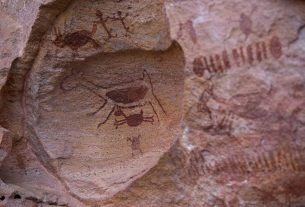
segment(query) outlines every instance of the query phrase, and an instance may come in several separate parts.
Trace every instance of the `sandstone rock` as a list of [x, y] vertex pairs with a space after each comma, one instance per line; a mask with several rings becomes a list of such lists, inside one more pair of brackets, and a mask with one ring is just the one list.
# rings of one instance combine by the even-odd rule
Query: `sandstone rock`
[[7, 204], [9, 198], [12, 194], [14, 191], [11, 187], [5, 184], [5, 183], [0, 180], [0, 206], [3, 206]]
[[[124, 189], [136, 179], [140, 177], [158, 162], [159, 158], [166, 152], [180, 134], [180, 122], [182, 103], [184, 57], [181, 48], [171, 40], [163, 2], [142, 1], [106, 2], [92, 1], [90, 5], [83, 1], [75, 1], [68, 5], [56, 0], [42, 8], [30, 36], [23, 56], [15, 62], [4, 90], [5, 102], [3, 109], [3, 124], [18, 134], [23, 141], [16, 145], [2, 173], [6, 180], [24, 187], [33, 185], [40, 190], [39, 182], [50, 183], [55, 179], [53, 186], [61, 191], [69, 191], [72, 196], [90, 205], [110, 197]], [[46, 28], [45, 24], [52, 21], [53, 26]], [[24, 177], [16, 179], [16, 175], [25, 173]], [[41, 175], [39, 180], [32, 180], [37, 174]], [[27, 172], [34, 165], [36, 170]], [[39, 48], [34, 44], [40, 40]], [[15, 118], [10, 116], [16, 114]]]
[[0, 34], [2, 104], [0, 124], [16, 135], [12, 141], [4, 139], [0, 146], [0, 177], [3, 181], [0, 186], [0, 191], [5, 197], [0, 205], [11, 206], [67, 206], [148, 207], [247, 206], [301, 206], [305, 204], [304, 166], [305, 126], [305, 76], [303, 71], [305, 64], [305, 28], [304, 1], [277, 1], [169, 0], [150, 1], [146, 0], [66, 1], [62, 0], [30, 1], [9, 0], [0, 2], [1, 13]]
[[0, 128], [0, 167], [3, 161], [10, 152], [10, 151], [12, 147], [12, 135], [9, 131], [2, 128]]
[[[0, 128], [0, 134], [1, 132], [0, 139], [0, 167], [7, 156], [10, 152], [12, 147], [12, 135], [9, 131], [2, 128]], [[7, 185], [0, 179], [0, 205], [2, 205], [6, 204], [9, 197], [13, 192], [13, 190], [11, 187]]]

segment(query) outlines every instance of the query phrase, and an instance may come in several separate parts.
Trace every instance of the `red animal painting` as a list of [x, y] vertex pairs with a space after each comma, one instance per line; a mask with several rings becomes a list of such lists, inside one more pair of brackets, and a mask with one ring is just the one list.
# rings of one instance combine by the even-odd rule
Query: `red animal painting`
[[70, 75], [66, 76], [61, 83], [61, 89], [65, 91], [70, 91], [78, 88], [82, 88], [89, 91], [103, 100], [103, 102], [100, 107], [93, 112], [88, 115], [93, 116], [105, 108], [106, 105], [110, 105], [112, 106], [106, 117], [98, 124], [98, 128], [105, 124], [110, 118], [113, 114], [116, 116], [121, 116], [125, 119], [119, 120], [115, 120], [114, 124], [117, 128], [122, 125], [126, 124], [127, 126], [134, 127], [139, 126], [143, 122], [154, 122], [153, 116], [144, 116], [142, 111], [138, 114], [126, 115], [121, 109], [130, 109], [139, 108], [143, 107], [148, 104], [157, 118], [157, 121], [160, 121], [159, 116], [155, 107], [155, 103], [166, 116], [166, 112], [161, 102], [155, 93], [153, 84], [150, 76], [146, 70], [143, 70], [142, 77], [128, 82], [115, 84], [110, 87], [105, 87], [101, 85], [95, 83], [89, 80], [83, 73], [72, 70]]
[[120, 108], [116, 111], [115, 116], [123, 116], [123, 118], [124, 119], [120, 120], [115, 119], [114, 126], [115, 124], [116, 129], [120, 126], [126, 124], [131, 127], [136, 127], [140, 125], [144, 122], [148, 122], [153, 123], [154, 121], [154, 120], [153, 116], [144, 116], [143, 114], [143, 110], [138, 114], [132, 114], [127, 116], [122, 110]]
[[101, 47], [100, 43], [93, 38], [93, 36], [96, 32], [97, 28], [97, 24], [94, 24], [92, 30], [93, 31], [84, 30], [74, 31], [76, 32], [66, 33], [62, 34], [58, 28], [54, 28], [54, 32], [56, 36], [56, 39], [52, 41], [53, 44], [60, 48], [69, 47], [72, 51], [76, 52], [82, 47], [90, 43], [92, 44], [94, 48], [96, 48]]

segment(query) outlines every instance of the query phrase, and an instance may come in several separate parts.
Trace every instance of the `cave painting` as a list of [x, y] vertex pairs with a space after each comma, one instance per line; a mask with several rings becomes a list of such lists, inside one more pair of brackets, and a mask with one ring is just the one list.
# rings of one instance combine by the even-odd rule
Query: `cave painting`
[[253, 23], [250, 17], [244, 13], [241, 13], [240, 18], [240, 28], [241, 30], [245, 35], [247, 38], [253, 31], [252, 29]]
[[204, 157], [203, 153], [205, 149], [197, 149], [192, 151], [188, 169], [189, 176], [199, 176], [210, 174], [217, 175], [225, 173], [234, 174], [239, 174], [241, 175], [258, 172], [273, 172], [279, 170], [286, 171], [301, 172], [304, 170], [302, 166], [303, 166], [302, 161], [304, 158], [304, 152], [299, 149], [294, 149], [287, 147], [282, 147], [276, 150], [266, 151], [261, 151], [255, 155], [248, 153], [243, 153], [242, 157], [238, 153], [229, 155], [228, 157], [218, 159], [213, 162], [207, 162]]
[[101, 25], [107, 34], [107, 40], [111, 39], [112, 38], [117, 36], [112, 34], [112, 29], [110, 28], [108, 28], [107, 24], [106, 24], [110, 18], [109, 16], [105, 17], [104, 13], [99, 10], [97, 10], [96, 13], [96, 15], [99, 20], [94, 22], [94, 23], [99, 24]]
[[79, 48], [80, 48], [90, 43], [92, 44], [94, 48], [98, 48], [101, 47], [100, 43], [96, 40], [93, 37], [97, 30], [97, 25], [93, 23], [92, 31], [85, 30], [81, 30], [69, 33], [66, 33], [62, 34], [60, 30], [57, 28], [53, 29], [56, 36], [56, 39], [51, 42], [56, 46], [60, 48], [69, 47], [72, 51], [77, 52]]
[[98, 20], [93, 22], [96, 24], [100, 24], [103, 28], [107, 34], [107, 38], [106, 40], [117, 37], [117, 34], [113, 34], [113, 30], [107, 25], [107, 22], [110, 20], [115, 21], [119, 21], [122, 25], [125, 31], [125, 36], [129, 36], [128, 35], [130, 32], [130, 28], [126, 25], [125, 20], [129, 15], [128, 13], [123, 14], [123, 12], [122, 11], [118, 11], [111, 16], [107, 16], [102, 12], [100, 10], [96, 10], [96, 16], [98, 19]]
[[54, 45], [60, 48], [69, 47], [72, 51], [77, 52], [79, 48], [80, 48], [90, 43], [92, 44], [94, 48], [98, 48], [102, 46], [101, 45], [98, 41], [93, 38], [93, 36], [97, 31], [98, 27], [96, 26], [101, 25], [105, 32], [106, 32], [107, 36], [106, 40], [119, 36], [117, 34], [113, 34], [113, 29], [109, 28], [110, 27], [106, 24], [109, 20], [114, 21], [119, 21], [121, 24], [125, 32], [125, 36], [127, 36], [131, 33], [130, 29], [131, 28], [126, 25], [125, 20], [129, 15], [129, 13], [123, 13], [122, 11], [118, 11], [111, 16], [107, 16], [102, 12], [100, 10], [96, 10], [96, 14], [95, 14], [98, 19], [98, 20], [93, 22], [93, 26], [91, 31], [85, 30], [85, 29], [63, 34], [61, 33], [60, 29], [55, 27], [54, 32], [54, 33], [56, 37], [52, 42]]
[[143, 152], [141, 148], [141, 143], [140, 138], [141, 140], [141, 135], [137, 135], [139, 136], [129, 137], [127, 138], [127, 142], [131, 143], [130, 144], [130, 145], [132, 152], [132, 157], [134, 157], [136, 152], [138, 152], [142, 154], [143, 154]]
[[138, 114], [132, 114], [127, 116], [122, 110], [121, 108], [118, 108], [115, 114], [115, 116], [122, 116], [123, 118], [124, 119], [120, 120], [115, 119], [114, 126], [115, 124], [116, 129], [120, 126], [126, 124], [131, 127], [136, 127], [143, 123], [144, 122], [149, 122], [153, 124], [154, 120], [153, 116], [144, 116], [143, 114], [143, 110]]
[[[142, 77], [128, 82], [120, 83], [107, 87], [97, 84], [88, 79], [82, 72], [72, 69], [71, 74], [67, 76], [62, 80], [61, 85], [61, 89], [65, 91], [70, 91], [80, 87], [89, 91], [103, 100], [103, 102], [100, 107], [93, 112], [88, 115], [93, 116], [99, 112], [104, 109], [107, 104], [110, 104], [112, 106], [106, 117], [98, 124], [98, 128], [107, 123], [107, 122], [113, 114], [116, 117], [122, 117], [122, 119], [115, 118], [114, 125], [117, 130], [121, 125], [126, 125], [130, 127], [136, 127], [140, 125], [144, 122], [148, 122], [153, 124], [154, 120], [154, 116], [145, 116], [142, 107], [148, 104], [152, 110], [158, 122], [160, 121], [156, 108], [154, 105], [154, 102], [161, 110], [166, 116], [166, 112], [161, 102], [154, 92], [153, 84], [150, 76], [146, 70], [143, 70]], [[124, 112], [124, 109], [133, 109], [135, 108], [141, 108], [140, 113], [136, 113], [128, 115]]]
[[[258, 41], [252, 44], [250, 44], [244, 47], [243, 46], [231, 49], [233, 50], [230, 53], [225, 50], [220, 54], [215, 54], [204, 56], [199, 56], [194, 59], [193, 64], [193, 71], [196, 76], [200, 77], [204, 76], [205, 71], [211, 74], [223, 73], [225, 71], [230, 69], [234, 63], [236, 67], [240, 67], [246, 65], [252, 65], [257, 64], [263, 61], [268, 59], [270, 55], [275, 59], [279, 59], [282, 55], [283, 51], [282, 50], [282, 44], [278, 36], [275, 35], [270, 38], [269, 44], [264, 41]], [[270, 54], [267, 53], [270, 52]]]
[[126, 32], [125, 36], [127, 36], [128, 33], [130, 33], [130, 28], [126, 25], [125, 20], [127, 16], [128, 18], [129, 14], [127, 13], [123, 14], [123, 12], [119, 11], [117, 11], [117, 13], [112, 15], [114, 16], [110, 18], [114, 21], [119, 21], [122, 25], [123, 27]]
[[182, 39], [185, 32], [186, 33], [189, 35], [190, 39], [193, 43], [193, 44], [197, 44], [197, 33], [192, 20], [189, 20], [184, 23], [180, 23], [179, 26], [179, 30], [177, 34], [177, 38], [180, 39]]
[[209, 85], [202, 93], [197, 104], [196, 103], [197, 113], [206, 113], [206, 114], [210, 121], [210, 124], [204, 127], [204, 130], [213, 134], [226, 134], [231, 137], [233, 137], [232, 133], [230, 132], [232, 131], [234, 122], [237, 117], [233, 112], [223, 107], [219, 106], [219, 108], [217, 109], [212, 108], [208, 106], [208, 101], [212, 100], [223, 106], [227, 105], [226, 104], [226, 101], [222, 98], [215, 95], [213, 91], [213, 85]]

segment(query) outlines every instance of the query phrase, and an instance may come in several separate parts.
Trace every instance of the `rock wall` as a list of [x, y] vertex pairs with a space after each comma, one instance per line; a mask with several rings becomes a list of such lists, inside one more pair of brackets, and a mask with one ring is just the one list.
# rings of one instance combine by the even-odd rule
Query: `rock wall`
[[0, 206], [56, 206], [159, 207], [196, 207], [301, 206], [305, 204], [304, 144], [305, 134], [305, 84], [304, 80], [305, 52], [305, 25], [305, 1], [267, 0], [232, 1], [214, 0], [161, 0], [155, 1], [141, 0], [105, 0], [75, 1], [53, 0], [43, 1], [10, 0], [0, 1], [1, 21], [0, 25], [1, 103], [0, 123], [3, 128], [0, 143]]

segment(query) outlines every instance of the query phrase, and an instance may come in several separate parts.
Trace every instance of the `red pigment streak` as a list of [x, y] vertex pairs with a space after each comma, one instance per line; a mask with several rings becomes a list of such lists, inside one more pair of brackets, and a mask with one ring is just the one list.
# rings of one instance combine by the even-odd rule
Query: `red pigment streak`
[[215, 57], [216, 59], [216, 63], [219, 71], [224, 72], [221, 61], [220, 55], [217, 54]]
[[267, 49], [265, 42], [262, 42], [263, 55], [264, 59], [267, 59], [268, 58]]
[[198, 57], [194, 59], [193, 64], [193, 72], [199, 77], [203, 77], [205, 68], [204, 65], [204, 63], [202, 61], [202, 57]]
[[280, 41], [279, 37], [275, 36], [273, 36], [270, 42], [270, 51], [274, 58], [279, 59], [282, 55], [282, 45]]
[[253, 64], [254, 60], [252, 47], [250, 44], [247, 48], [248, 62], [249, 64]]
[[214, 72], [217, 72], [217, 68], [215, 66], [214, 60], [213, 56], [210, 56], [210, 63], [211, 67]]
[[262, 57], [261, 46], [260, 47], [261, 43], [259, 42], [257, 42], [256, 45], [256, 51], [257, 59], [260, 63], [262, 61]]
[[233, 59], [234, 59], [237, 66], [239, 67], [240, 65], [239, 59], [239, 55], [237, 49], [233, 49], [232, 51]]
[[229, 58], [227, 51], [223, 51], [222, 56], [225, 68], [225, 69], [229, 69], [231, 66]]

